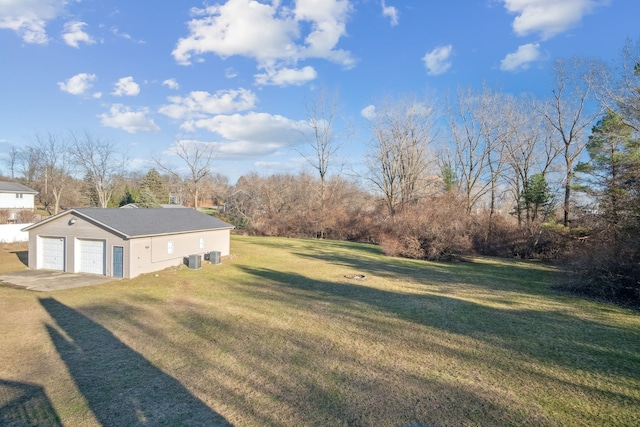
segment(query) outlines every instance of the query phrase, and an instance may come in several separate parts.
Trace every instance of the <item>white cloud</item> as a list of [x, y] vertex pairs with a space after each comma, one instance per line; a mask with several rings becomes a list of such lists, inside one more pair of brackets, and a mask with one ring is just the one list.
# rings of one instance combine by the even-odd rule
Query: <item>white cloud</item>
[[313, 67], [309, 66], [305, 66], [303, 69], [286, 68], [282, 68], [275, 70], [267, 70], [267, 72], [262, 74], [256, 74], [255, 77], [256, 84], [261, 85], [287, 86], [290, 85], [302, 85], [309, 81], [313, 80], [317, 77], [317, 73]]
[[[300, 135], [297, 129], [300, 124], [281, 116], [275, 116], [263, 113], [250, 113], [246, 115], [237, 114], [228, 116], [220, 116], [210, 119], [199, 121], [197, 127], [204, 128], [221, 136], [221, 140], [206, 142], [194, 140], [184, 140], [179, 142], [190, 144], [210, 147], [216, 158], [237, 159], [251, 157], [263, 157], [278, 153], [282, 149], [301, 142]], [[167, 154], [170, 154], [176, 150], [172, 147]]]
[[7, 29], [15, 31], [23, 40], [25, 43], [44, 44], [48, 43], [49, 39], [45, 29], [47, 22], [52, 20], [59, 16], [64, 10], [67, 0], [2, 0], [0, 3], [0, 29]]
[[376, 107], [373, 105], [369, 105], [367, 106], [361, 110], [361, 116], [369, 120], [374, 119], [376, 116]]
[[105, 113], [98, 116], [101, 120], [102, 126], [110, 127], [124, 130], [130, 133], [145, 132], [157, 132], [161, 129], [156, 125], [152, 119], [146, 118], [149, 111], [147, 108], [142, 108], [134, 112], [132, 109], [121, 104], [113, 104], [110, 109], [109, 113]]
[[58, 87], [63, 91], [75, 95], [83, 95], [92, 87], [92, 83], [96, 78], [95, 74], [81, 73], [75, 75], [68, 79], [64, 82], [58, 82]]
[[91, 36], [82, 29], [88, 24], [78, 21], [73, 21], [71, 22], [67, 22], [64, 26], [64, 32], [62, 36], [67, 45], [77, 48], [79, 48], [79, 43], [83, 42], [87, 44], [94, 44], [95, 40], [91, 38]]
[[129, 76], [118, 79], [114, 87], [114, 90], [111, 94], [115, 96], [137, 96], [140, 91], [140, 86], [134, 81], [133, 77]]
[[195, 8], [191, 11], [194, 18], [188, 23], [189, 35], [180, 39], [172, 53], [176, 61], [181, 64], [190, 64], [194, 56], [212, 53], [224, 58], [235, 55], [250, 57], [257, 61], [259, 69], [271, 70], [276, 74], [280, 69], [289, 68], [298, 61], [310, 58], [322, 58], [338, 63], [346, 67], [351, 67], [356, 63], [349, 52], [336, 48], [340, 38], [346, 34], [346, 23], [352, 8], [348, 0], [298, 0], [293, 8], [281, 6], [280, 1], [274, 1], [268, 4], [250, 0], [229, 0], [221, 5], [214, 5], [201, 9]]
[[390, 18], [391, 23], [392, 27], [398, 25], [399, 21], [399, 17], [397, 8], [393, 6], [387, 6], [384, 0], [382, 2], [382, 8], [383, 16]]
[[501, 62], [500, 69], [503, 71], [515, 71], [524, 70], [530, 67], [530, 64], [540, 58], [540, 47], [539, 43], [530, 43], [519, 46], [516, 52], [508, 54]]
[[227, 140], [224, 151], [228, 153], [233, 152], [237, 154], [262, 154], [274, 152], [278, 149], [288, 146], [299, 144], [303, 138], [298, 129], [304, 126], [304, 122], [298, 122], [279, 115], [274, 115], [263, 113], [250, 112], [246, 114], [220, 115], [211, 118], [191, 121], [184, 124], [182, 129], [189, 130], [204, 129], [217, 134]]
[[174, 90], [178, 90], [180, 87], [178, 83], [175, 79], [171, 78], [172, 79], [167, 79], [162, 82], [163, 87], [164, 86], [166, 86], [170, 89]]
[[439, 75], [445, 73], [452, 65], [450, 59], [453, 49], [452, 45], [447, 45], [438, 47], [425, 55], [423, 59], [429, 75]]
[[539, 33], [543, 39], [548, 39], [577, 25], [585, 15], [592, 13], [596, 7], [607, 4], [610, 0], [503, 0], [505, 8], [510, 12], [517, 15], [512, 24], [514, 32], [519, 36], [525, 36], [534, 33]]
[[167, 98], [172, 104], [162, 106], [158, 111], [161, 113], [175, 119], [184, 119], [205, 118], [211, 115], [231, 113], [240, 111], [249, 110], [255, 106], [256, 96], [252, 91], [244, 89], [236, 90], [224, 90], [218, 91], [214, 94], [204, 91], [193, 91], [187, 97], [175, 96]]

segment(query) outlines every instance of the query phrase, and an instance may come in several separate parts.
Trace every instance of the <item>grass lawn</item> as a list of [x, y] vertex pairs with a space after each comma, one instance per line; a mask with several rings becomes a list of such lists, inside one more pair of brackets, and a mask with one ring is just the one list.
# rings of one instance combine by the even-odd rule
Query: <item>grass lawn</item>
[[[375, 426], [432, 425], [445, 426], [640, 426], [640, 317], [637, 312], [557, 294], [549, 289], [561, 273], [543, 264], [480, 258], [471, 263], [443, 264], [382, 257], [376, 247], [349, 243], [233, 236], [231, 256], [219, 265], [203, 265], [202, 270], [173, 269], [98, 286], [42, 294], [0, 286], [0, 425], [92, 426], [96, 425]], [[0, 249], [0, 272], [24, 268], [15, 246]], [[363, 281], [344, 277], [364, 273]]]

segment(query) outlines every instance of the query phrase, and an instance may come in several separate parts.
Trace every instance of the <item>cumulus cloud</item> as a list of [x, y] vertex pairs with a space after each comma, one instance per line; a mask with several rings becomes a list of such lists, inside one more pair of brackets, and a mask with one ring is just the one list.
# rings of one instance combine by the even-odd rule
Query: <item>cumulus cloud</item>
[[171, 78], [172, 79], [167, 79], [162, 82], [163, 87], [164, 86], [166, 86], [170, 89], [174, 90], [178, 90], [180, 87], [178, 83], [175, 79]]
[[79, 48], [79, 44], [82, 42], [88, 44], [94, 44], [95, 40], [87, 33], [83, 30], [87, 25], [86, 23], [78, 21], [74, 21], [68, 22], [64, 25], [64, 32], [62, 36], [67, 45], [77, 48]]
[[452, 65], [450, 59], [453, 49], [452, 45], [447, 45], [438, 47], [425, 55], [423, 59], [429, 75], [439, 75], [445, 73]]
[[376, 115], [376, 107], [373, 105], [369, 105], [367, 106], [361, 110], [361, 116], [369, 120], [375, 119]]
[[184, 124], [183, 129], [189, 130], [204, 129], [218, 134], [227, 140], [252, 144], [265, 145], [272, 147], [281, 147], [298, 142], [302, 137], [298, 131], [304, 123], [295, 121], [280, 115], [273, 115], [266, 113], [250, 112], [246, 114], [220, 115], [206, 119], [194, 120]]
[[263, 113], [250, 112], [246, 114], [221, 115], [206, 119], [190, 121], [184, 125], [183, 129], [191, 130], [204, 129], [221, 136], [219, 140], [207, 142], [218, 158], [233, 158], [262, 157], [276, 153], [284, 148], [301, 143], [303, 140], [299, 130], [304, 122], [298, 122], [279, 115], [274, 115]]
[[59, 16], [64, 10], [67, 0], [2, 0], [0, 3], [0, 29], [7, 29], [15, 31], [22, 39], [25, 43], [42, 44], [48, 43], [49, 38], [46, 32], [46, 28], [47, 22], [52, 20]]
[[544, 39], [548, 39], [577, 25], [585, 15], [592, 13], [596, 7], [607, 4], [610, 0], [503, 0], [507, 11], [517, 15], [512, 24], [514, 32], [520, 36], [538, 33]]
[[58, 87], [63, 91], [75, 95], [83, 95], [87, 93], [92, 86], [93, 82], [96, 78], [95, 74], [81, 73], [75, 75], [63, 82], [58, 82]]
[[531, 63], [537, 61], [540, 57], [540, 47], [539, 43], [530, 43], [519, 46], [516, 52], [508, 54], [501, 62], [500, 69], [504, 71], [516, 71], [528, 69]]
[[393, 6], [387, 6], [384, 0], [382, 2], [382, 10], [383, 16], [390, 18], [391, 23], [392, 27], [398, 25], [399, 21], [399, 14], [397, 8]]
[[134, 81], [133, 77], [130, 76], [119, 79], [114, 86], [114, 90], [111, 94], [115, 96], [137, 96], [140, 91], [140, 86]]
[[159, 132], [160, 128], [156, 125], [152, 119], [146, 118], [149, 111], [147, 108], [142, 108], [135, 111], [121, 104], [113, 104], [108, 113], [105, 113], [98, 116], [101, 120], [102, 126], [121, 129], [133, 134], [140, 132]]
[[[282, 68], [289, 68], [298, 61], [310, 58], [320, 58], [332, 61], [351, 68], [355, 63], [350, 53], [336, 47], [341, 37], [346, 34], [346, 24], [352, 8], [348, 0], [298, 0], [293, 8], [282, 6], [278, 0], [268, 4], [250, 0], [228, 0], [224, 4], [192, 9], [193, 19], [188, 23], [189, 35], [180, 39], [172, 53], [177, 62], [185, 65], [190, 64], [194, 56], [212, 53], [224, 58], [235, 55], [250, 57], [256, 60], [260, 69], [277, 71]], [[268, 78], [260, 81], [272, 82]]]
[[301, 85], [309, 81], [313, 80], [317, 77], [317, 73], [313, 67], [309, 66], [305, 66], [303, 69], [284, 68], [273, 70], [269, 70], [265, 73], [255, 75], [255, 80], [257, 84], [262, 85], [286, 86], [291, 85]]
[[193, 91], [186, 97], [174, 96], [166, 98], [172, 103], [159, 108], [159, 112], [172, 118], [181, 120], [199, 118], [205, 118], [212, 115], [232, 113], [251, 109], [255, 106], [256, 96], [252, 91], [244, 89], [236, 90], [222, 90], [212, 94], [205, 91]]

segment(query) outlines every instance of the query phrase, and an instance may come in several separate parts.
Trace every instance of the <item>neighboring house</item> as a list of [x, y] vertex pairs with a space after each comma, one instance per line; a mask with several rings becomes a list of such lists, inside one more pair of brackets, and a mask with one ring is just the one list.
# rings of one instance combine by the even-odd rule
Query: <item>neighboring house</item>
[[116, 277], [132, 278], [144, 274], [183, 264], [185, 258], [194, 255], [202, 256], [211, 252], [219, 252], [222, 257], [230, 254], [230, 233], [232, 225], [192, 209], [128, 209], [83, 208], [71, 209], [24, 228], [29, 234], [29, 268], [48, 269], [70, 272], [84, 272]]
[[22, 211], [27, 210], [33, 213], [34, 207], [35, 196], [38, 192], [23, 185], [15, 182], [0, 181], [0, 210], [5, 210], [9, 211], [9, 222], [15, 223], [18, 218], [18, 214]]

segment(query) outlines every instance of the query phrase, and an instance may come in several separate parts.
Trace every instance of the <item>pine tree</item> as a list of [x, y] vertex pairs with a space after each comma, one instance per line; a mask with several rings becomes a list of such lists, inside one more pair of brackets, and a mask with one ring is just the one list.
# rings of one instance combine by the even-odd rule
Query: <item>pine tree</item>
[[153, 194], [155, 202], [159, 204], [165, 203], [169, 203], [169, 193], [159, 172], [155, 168], [151, 168], [143, 177], [140, 185], [140, 189], [146, 188]]
[[587, 149], [590, 159], [587, 163], [579, 164], [576, 171], [584, 175], [582, 189], [597, 201], [597, 215], [608, 225], [614, 229], [627, 228], [631, 225], [629, 221], [637, 223], [637, 206], [640, 181], [640, 141], [634, 134], [633, 130], [616, 112], [609, 110], [604, 116], [592, 129], [592, 133], [587, 144]]

